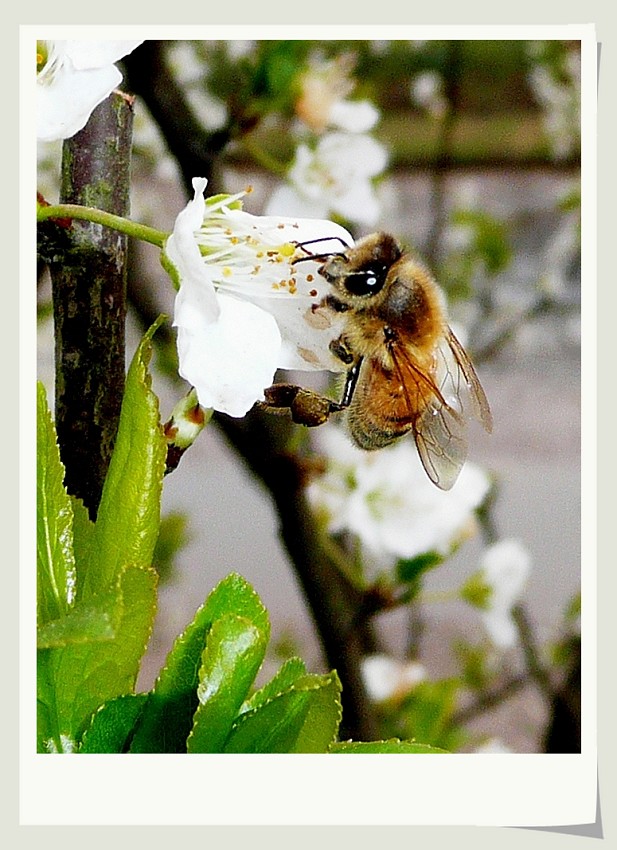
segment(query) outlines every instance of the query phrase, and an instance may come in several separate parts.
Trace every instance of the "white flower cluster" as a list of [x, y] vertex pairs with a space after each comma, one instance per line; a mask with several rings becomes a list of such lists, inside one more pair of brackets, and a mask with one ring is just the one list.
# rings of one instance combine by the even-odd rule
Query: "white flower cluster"
[[396, 560], [431, 552], [447, 555], [455, 544], [474, 531], [476, 526], [474, 512], [486, 496], [490, 485], [487, 475], [471, 463], [465, 465], [456, 484], [450, 491], [439, 490], [428, 479], [423, 469], [412, 436], [377, 452], [365, 452], [353, 446], [343, 431], [334, 425], [321, 426], [313, 436], [317, 449], [327, 460], [326, 471], [310, 483], [307, 489], [307, 497], [314, 508], [325, 515], [329, 533], [350, 532], [358, 537], [366, 557], [367, 580], [373, 579], [380, 570], [391, 568]]
[[301, 79], [301, 94], [296, 103], [296, 113], [300, 121], [299, 140], [294, 160], [287, 175], [287, 183], [274, 190], [265, 212], [321, 218], [335, 214], [355, 223], [369, 227], [375, 225], [381, 212], [372, 180], [386, 168], [387, 156], [385, 148], [368, 133], [379, 120], [379, 112], [371, 102], [348, 100], [347, 96], [353, 88], [349, 57], [344, 55], [330, 62], [315, 60]]

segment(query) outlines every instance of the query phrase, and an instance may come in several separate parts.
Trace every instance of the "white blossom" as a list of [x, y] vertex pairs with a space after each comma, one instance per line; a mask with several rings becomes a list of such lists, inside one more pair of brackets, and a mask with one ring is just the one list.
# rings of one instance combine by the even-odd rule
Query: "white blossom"
[[318, 218], [333, 214], [337, 214], [348, 220], [367, 226], [374, 226], [380, 214], [380, 206], [371, 180], [383, 171], [387, 163], [387, 154], [385, 148], [373, 138], [365, 134], [338, 132], [330, 132], [321, 136], [314, 148], [302, 143], [297, 147], [295, 159], [287, 176], [288, 183], [275, 190], [265, 212]]
[[276, 369], [325, 370], [340, 371], [345, 367], [329, 352], [328, 343], [339, 334], [336, 317], [324, 318], [313, 311], [328, 290], [328, 283], [317, 272], [318, 264], [310, 259], [293, 264], [291, 260], [308, 256], [296, 245], [315, 239], [328, 248], [354, 244], [349, 232], [329, 221], [249, 215], [237, 204], [244, 193], [204, 201], [205, 178], [193, 179], [195, 195], [179, 215], [165, 247], [165, 258], [171, 265], [180, 285], [175, 304], [174, 325], [178, 330], [177, 342], [180, 374], [196, 389], [201, 406], [240, 418], [264, 395], [264, 389], [272, 384]]
[[377, 653], [372, 655], [364, 657], [361, 662], [361, 673], [368, 696], [375, 702], [382, 702], [389, 699], [403, 697], [420, 682], [427, 678], [426, 670], [421, 663], [412, 661], [403, 662], [384, 654]]
[[448, 104], [444, 92], [443, 79], [441, 75], [435, 71], [425, 71], [416, 75], [412, 80], [410, 88], [411, 97], [417, 104], [425, 109], [431, 114], [437, 117], [442, 116], [447, 109]]
[[48, 40], [37, 42], [37, 135], [40, 140], [47, 141], [70, 138], [85, 126], [94, 108], [105, 99], [122, 80], [122, 74], [113, 64], [141, 44], [141, 40], [117, 41], [98, 41]]
[[531, 56], [537, 60], [529, 74], [530, 86], [543, 110], [543, 119], [546, 132], [556, 158], [563, 158], [573, 153], [580, 141], [581, 101], [581, 58], [578, 50], [568, 50], [559, 66], [555, 67], [541, 57], [536, 55], [537, 50], [532, 43], [530, 48]]
[[333, 127], [353, 133], [365, 133], [372, 129], [379, 119], [379, 110], [368, 100], [353, 101], [347, 97], [353, 90], [355, 83], [351, 75], [355, 58], [351, 53], [344, 53], [329, 61], [316, 56], [299, 79], [300, 93], [295, 104], [296, 115], [306, 126], [316, 133], [322, 133], [328, 127]]
[[369, 561], [365, 566], [367, 573], [387, 567], [400, 558], [411, 558], [430, 551], [446, 556], [455, 544], [474, 531], [476, 526], [474, 511], [481, 504], [489, 489], [489, 479], [482, 470], [470, 463], [465, 464], [455, 485], [448, 491], [439, 490], [429, 480], [422, 466], [411, 435], [380, 451], [366, 452], [354, 447], [341, 428], [328, 425], [321, 428], [314, 435], [315, 446], [327, 459], [326, 471], [310, 483], [307, 490], [307, 497], [314, 508], [325, 515], [329, 533], [349, 532], [357, 536]]
[[531, 569], [531, 558], [529, 552], [517, 539], [504, 539], [487, 548], [482, 557], [480, 574], [483, 581], [490, 590], [487, 601], [487, 606], [480, 612], [484, 626], [495, 647], [506, 649], [515, 645], [517, 641], [517, 630], [511, 614], [513, 606], [518, 602], [522, 594]]

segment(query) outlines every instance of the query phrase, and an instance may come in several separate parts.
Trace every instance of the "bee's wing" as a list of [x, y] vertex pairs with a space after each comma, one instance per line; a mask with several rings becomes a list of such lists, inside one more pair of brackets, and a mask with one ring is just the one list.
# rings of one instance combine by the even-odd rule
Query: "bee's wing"
[[440, 489], [447, 490], [453, 486], [467, 457], [467, 420], [472, 417], [479, 419], [487, 430], [491, 431], [492, 419], [488, 402], [472, 365], [463, 348], [448, 328], [444, 339], [437, 349], [433, 374], [429, 375], [418, 369], [405, 349], [399, 346], [391, 350], [396, 370], [403, 386], [415, 386], [415, 393], [405, 392], [409, 402], [410, 417], [415, 410], [413, 418], [413, 433], [421, 461], [428, 476]]
[[455, 409], [459, 410], [465, 418], [473, 417], [480, 421], [487, 432], [492, 432], [493, 422], [489, 404], [473, 365], [463, 347], [450, 328], [447, 328], [447, 333], [444, 341], [438, 350], [437, 378], [441, 393], [449, 404], [449, 397], [453, 396], [456, 400]]

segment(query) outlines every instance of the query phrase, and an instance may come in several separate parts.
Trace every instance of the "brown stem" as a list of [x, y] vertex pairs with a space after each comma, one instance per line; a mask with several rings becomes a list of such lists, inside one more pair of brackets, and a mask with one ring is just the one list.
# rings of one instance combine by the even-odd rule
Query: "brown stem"
[[529, 683], [528, 675], [526, 673], [518, 675], [512, 676], [493, 690], [482, 692], [474, 702], [456, 712], [451, 719], [451, 724], [454, 729], [468, 722], [477, 716], [484, 713], [494, 707], [499, 705], [519, 691]]
[[441, 130], [433, 169], [432, 186], [432, 224], [425, 249], [427, 260], [433, 268], [437, 268], [441, 240], [447, 221], [448, 212], [446, 207], [447, 193], [446, 183], [452, 166], [452, 155], [455, 124], [459, 109], [460, 84], [461, 42], [451, 41], [448, 45], [449, 57], [445, 82], [446, 110], [441, 123]]
[[[50, 263], [56, 343], [56, 424], [61, 455], [66, 471], [65, 483], [69, 493], [82, 499], [91, 516], [95, 518], [116, 435], [124, 387], [125, 361], [126, 271], [127, 236], [88, 222], [75, 221], [66, 225], [67, 240], [63, 252], [57, 252]], [[132, 133], [132, 100], [115, 92], [94, 110], [86, 126], [63, 145], [61, 202], [92, 206], [123, 216], [129, 215], [130, 160]]]
[[550, 701], [554, 698], [556, 690], [548, 672], [542, 663], [539, 657], [533, 631], [526, 612], [522, 605], [518, 604], [512, 608], [512, 617], [516, 624], [521, 646], [525, 659], [529, 676], [546, 699]]
[[188, 194], [192, 194], [192, 177], [206, 177], [209, 182], [209, 195], [221, 191], [216, 185], [217, 181], [216, 168], [219, 153], [230, 139], [226, 129], [210, 133], [206, 131], [193, 112], [186, 97], [185, 91], [170, 72], [166, 62], [164, 41], [147, 40], [122, 60], [126, 70], [125, 84], [143, 100], [166, 140], [173, 143], [173, 153], [178, 163]]
[[549, 722], [543, 739], [544, 751], [548, 753], [576, 753], [581, 752], [581, 649], [580, 636], [573, 636], [570, 641], [570, 656], [564, 681], [557, 691], [551, 704]]

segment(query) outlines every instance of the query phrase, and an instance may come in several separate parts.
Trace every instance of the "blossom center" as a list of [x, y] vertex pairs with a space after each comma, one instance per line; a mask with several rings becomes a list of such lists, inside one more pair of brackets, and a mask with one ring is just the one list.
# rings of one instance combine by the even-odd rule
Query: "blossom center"
[[53, 42], [42, 40], [37, 42], [36, 54], [37, 74], [37, 83], [49, 84], [53, 79], [60, 65], [60, 57]]
[[277, 231], [281, 231], [281, 241], [276, 241], [275, 233], [264, 234], [254, 217], [226, 205], [221, 207], [207, 210], [206, 217], [196, 236], [203, 259], [214, 271], [213, 283], [218, 288], [228, 288], [238, 293], [247, 293], [257, 285], [266, 284], [274, 294], [297, 294], [296, 270], [292, 260], [297, 251], [297, 243], [285, 237], [292, 234], [285, 233], [292, 225], [279, 224]]

